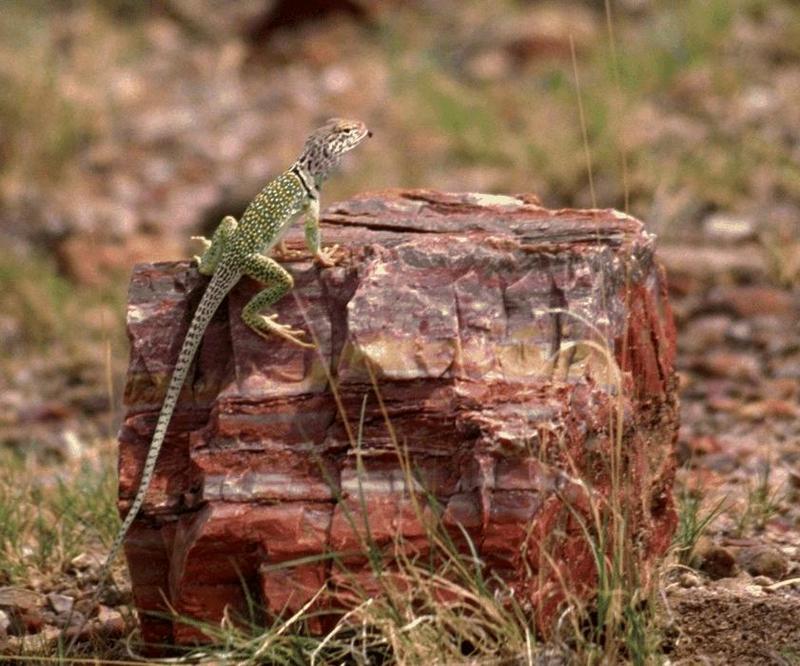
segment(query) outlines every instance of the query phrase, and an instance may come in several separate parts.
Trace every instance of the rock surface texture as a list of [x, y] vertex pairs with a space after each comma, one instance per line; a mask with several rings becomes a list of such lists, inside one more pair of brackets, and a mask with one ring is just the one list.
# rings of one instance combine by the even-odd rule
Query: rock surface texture
[[[201, 637], [194, 628], [147, 615], [164, 608], [163, 597], [180, 614], [217, 623], [227, 608], [247, 614], [245, 588], [267, 615], [297, 611], [325, 585], [330, 592], [319, 604], [336, 609], [338, 591], [358, 580], [369, 589], [374, 575], [362, 547], [366, 529], [390, 570], [399, 534], [403, 547], [424, 553], [429, 548], [426, 527], [434, 517], [468, 553], [467, 534], [489, 571], [505, 581], [546, 632], [567, 593], [590, 598], [597, 576], [589, 539], [595, 537], [591, 507], [606, 516], [617, 506], [627, 518], [627, 534], [643, 582], [669, 543], [676, 522], [672, 493], [677, 415], [674, 367], [675, 334], [662, 271], [654, 259], [654, 240], [635, 219], [611, 210], [546, 210], [533, 198], [412, 190], [364, 195], [328, 209], [322, 224], [324, 244], [339, 243], [343, 257], [338, 266], [320, 270], [305, 254], [282, 262], [294, 276], [296, 289], [276, 306], [281, 320], [313, 333], [319, 349], [303, 351], [276, 338], [268, 342], [250, 332], [238, 314], [259, 285], [246, 278], [235, 287], [209, 327], [175, 413], [145, 506], [125, 545], [146, 641], [188, 643]], [[132, 348], [126, 391], [126, 414], [120, 436], [120, 508], [124, 512], [134, 494], [166, 384], [188, 324], [207, 281], [187, 262], [137, 266], [130, 287], [128, 325]], [[289, 249], [303, 250], [302, 228], [287, 235]]]

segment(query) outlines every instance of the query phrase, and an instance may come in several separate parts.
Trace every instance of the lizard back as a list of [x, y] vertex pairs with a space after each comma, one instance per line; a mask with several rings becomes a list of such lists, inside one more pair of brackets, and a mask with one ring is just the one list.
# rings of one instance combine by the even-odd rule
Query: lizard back
[[289, 228], [294, 218], [303, 211], [309, 196], [300, 178], [288, 170], [266, 185], [247, 207], [239, 222], [229, 247], [223, 256], [242, 256], [255, 252], [265, 252], [280, 241], [283, 235]]

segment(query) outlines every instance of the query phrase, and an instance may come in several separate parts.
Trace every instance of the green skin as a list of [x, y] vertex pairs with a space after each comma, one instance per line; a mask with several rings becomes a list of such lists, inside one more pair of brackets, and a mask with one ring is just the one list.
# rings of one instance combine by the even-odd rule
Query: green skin
[[[259, 313], [283, 297], [293, 286], [292, 276], [273, 259], [263, 255], [278, 243], [297, 215], [305, 214], [305, 232], [308, 249], [323, 266], [332, 266], [335, 247], [325, 251], [321, 250], [318, 220], [319, 216], [319, 201], [310, 198], [299, 177], [291, 172], [286, 172], [268, 184], [250, 204], [239, 222], [230, 216], [224, 218], [210, 241], [201, 237], [197, 238], [206, 244], [206, 249], [199, 261], [198, 269], [201, 274], [214, 276], [221, 266], [225, 268], [225, 274], [237, 272], [236, 282], [243, 274], [270, 286], [261, 291], [247, 304], [242, 313], [243, 320], [258, 334], [266, 337], [271, 334], [278, 335], [299, 346], [313, 347], [301, 339], [303, 332], [278, 323], [274, 316], [268, 317]], [[226, 285], [231, 277], [220, 282]], [[219, 288], [212, 282], [209, 287]]]
[[[362, 122], [333, 119], [309, 136], [302, 154], [292, 168], [268, 183], [248, 206], [239, 222], [233, 216], [225, 216], [210, 240], [196, 236], [206, 247], [202, 257], [197, 257], [199, 273], [212, 276], [190, 324], [169, 383], [143, 469], [136, 495], [104, 562], [91, 607], [98, 601], [111, 566], [121, 547], [127, 533], [144, 502], [162, 445], [183, 384], [208, 323], [227, 294], [244, 274], [268, 286], [252, 298], [242, 311], [242, 318], [255, 333], [272, 340], [277, 336], [302, 348], [314, 348], [313, 344], [302, 340], [303, 332], [277, 322], [277, 315], [264, 316], [261, 312], [281, 299], [293, 286], [293, 277], [273, 259], [263, 254], [280, 243], [283, 235], [299, 215], [305, 215], [305, 236], [308, 249], [322, 266], [333, 266], [337, 246], [321, 250], [319, 228], [319, 188], [344, 154], [371, 135]], [[72, 648], [84, 627], [79, 628], [68, 649]]]

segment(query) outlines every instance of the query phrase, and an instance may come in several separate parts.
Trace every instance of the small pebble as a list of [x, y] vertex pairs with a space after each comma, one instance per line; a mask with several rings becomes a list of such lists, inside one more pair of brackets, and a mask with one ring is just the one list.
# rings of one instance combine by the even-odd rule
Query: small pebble
[[81, 553], [72, 559], [69, 564], [72, 569], [80, 571], [88, 569], [98, 563], [97, 559], [86, 553]]
[[78, 611], [74, 611], [68, 616], [63, 618], [65, 624], [68, 620], [70, 627], [80, 627], [85, 626], [86, 622], [86, 616]]
[[702, 582], [701, 578], [693, 572], [686, 571], [681, 574], [678, 581], [682, 588], [691, 588], [700, 586]]
[[102, 633], [107, 636], [123, 635], [125, 628], [125, 622], [121, 613], [114, 609], [101, 605], [98, 614], [98, 621], [100, 625]]
[[755, 223], [751, 218], [737, 217], [725, 214], [717, 213], [706, 218], [703, 223], [703, 230], [705, 235], [710, 239], [723, 242], [735, 243], [750, 239], [755, 236]]
[[60, 614], [69, 613], [72, 609], [74, 604], [74, 600], [71, 596], [55, 593], [48, 593], [46, 596], [51, 607], [56, 613]]
[[760, 585], [758, 586], [765, 587], [771, 585], [774, 581], [770, 578], [766, 576], [762, 575], [758, 575], [753, 578], [752, 581], [755, 585]]
[[51, 610], [42, 610], [41, 615], [42, 619], [46, 625], [55, 625], [59, 624], [59, 616]]
[[13, 611], [32, 611], [43, 605], [44, 598], [41, 594], [32, 590], [16, 587], [2, 587], [0, 590], [0, 608], [9, 609]]

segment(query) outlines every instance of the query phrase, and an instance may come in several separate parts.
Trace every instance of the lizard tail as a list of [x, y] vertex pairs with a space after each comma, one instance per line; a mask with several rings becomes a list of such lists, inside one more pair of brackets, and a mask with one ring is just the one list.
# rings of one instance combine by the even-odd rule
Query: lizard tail
[[[208, 285], [198, 306], [185, 337], [176, 364], [172, 373], [150, 446], [144, 464], [140, 482], [134, 499], [113, 542], [99, 575], [98, 586], [92, 600], [91, 608], [97, 603], [113, 563], [122, 546], [127, 533], [143, 504], [156, 466], [156, 462], [181, 390], [198, 347], [208, 324], [228, 292], [239, 279], [240, 273], [234, 269], [220, 265]], [[77, 633], [70, 644], [70, 649], [78, 637]]]
[[135, 519], [144, 502], [155, 468], [157, 459], [162, 445], [181, 390], [203, 335], [211, 319], [228, 292], [240, 277], [239, 273], [221, 266], [209, 283], [197, 308], [185, 337], [174, 369], [169, 384], [145, 461], [139, 486], [136, 494], [109, 552], [103, 570], [103, 574], [110, 567], [123, 542], [127, 532]]

